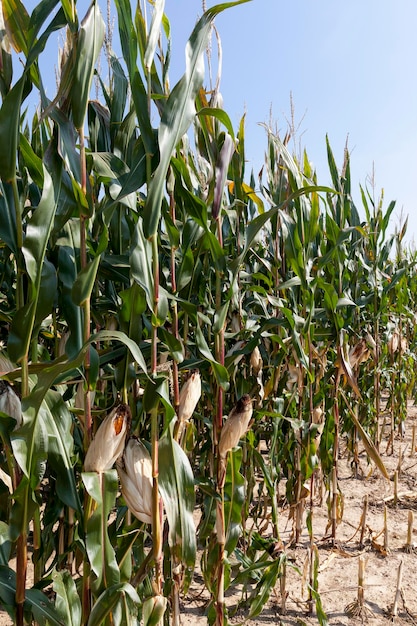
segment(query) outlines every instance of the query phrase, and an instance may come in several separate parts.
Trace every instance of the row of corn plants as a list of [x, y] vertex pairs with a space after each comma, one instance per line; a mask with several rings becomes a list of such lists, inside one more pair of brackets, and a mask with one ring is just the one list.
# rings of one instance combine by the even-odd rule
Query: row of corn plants
[[[171, 29], [164, 2], [115, 0], [116, 30], [104, 22], [96, 0], [81, 20], [73, 1], [42, 0], [30, 14], [20, 0], [2, 0], [0, 87], [0, 139], [5, 149], [0, 152], [0, 326], [2, 343], [0, 401], [0, 603], [18, 626], [31, 622], [74, 625], [180, 623], [181, 601], [191, 585], [197, 557], [209, 597], [207, 620], [220, 626], [228, 622], [227, 593], [238, 590], [250, 619], [261, 612], [279, 581], [285, 595], [286, 551], [279, 549], [279, 517], [289, 512], [295, 545], [306, 528], [310, 539], [309, 608], [326, 624], [317, 585], [318, 551], [314, 543], [313, 514], [317, 492], [327, 493], [329, 540], [335, 542], [344, 502], [338, 479], [341, 447], [348, 449], [355, 473], [362, 472], [357, 442], [362, 441], [370, 460], [386, 475], [381, 456], [406, 421], [406, 398], [415, 393], [415, 257], [403, 248], [404, 231], [387, 234], [394, 203], [387, 208], [366, 189], [360, 189], [360, 209], [352, 200], [349, 155], [346, 151], [339, 169], [327, 141], [331, 186], [319, 185], [306, 153], [297, 157], [288, 150], [290, 134], [283, 139], [266, 127], [266, 161], [258, 178], [245, 171], [245, 119], [235, 130], [222, 104], [219, 75], [205, 84], [204, 69], [211, 61], [214, 17], [246, 1], [219, 4], [203, 12], [188, 40], [183, 77], [170, 88]], [[65, 29], [55, 98], [47, 98], [41, 59], [51, 34]], [[31, 119], [27, 103], [35, 94], [41, 104]], [[111, 46], [117, 34], [120, 58]], [[100, 97], [90, 98], [94, 80]]]

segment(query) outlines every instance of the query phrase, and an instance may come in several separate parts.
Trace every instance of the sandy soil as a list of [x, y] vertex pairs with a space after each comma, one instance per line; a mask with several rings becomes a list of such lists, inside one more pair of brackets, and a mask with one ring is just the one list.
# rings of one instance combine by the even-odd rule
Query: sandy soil
[[[366, 456], [361, 454], [361, 465], [364, 476], [353, 478], [350, 462], [343, 454], [340, 463], [340, 485], [344, 499], [343, 518], [337, 528], [337, 542], [332, 546], [326, 538], [327, 510], [325, 501], [314, 508], [313, 528], [319, 556], [319, 591], [329, 624], [333, 626], [355, 626], [364, 622], [374, 626], [417, 624], [417, 599], [416, 588], [417, 566], [417, 549], [412, 546], [405, 550], [409, 511], [417, 511], [417, 450], [412, 448], [412, 433], [417, 424], [417, 408], [410, 405], [404, 438], [395, 437], [393, 454], [387, 452], [387, 437], [383, 441], [380, 452], [391, 479], [387, 481], [374, 467], [367, 465]], [[305, 581], [294, 569], [288, 566], [286, 612], [282, 613], [282, 599], [278, 585], [262, 615], [248, 623], [252, 626], [266, 626], [271, 623], [286, 626], [310, 626], [319, 624], [315, 611], [309, 614]], [[195, 626], [207, 622], [204, 617], [208, 599], [198, 567], [190, 591], [182, 602], [182, 626]], [[288, 520], [288, 509], [281, 511], [281, 539], [293, 564], [303, 573], [310, 543], [305, 529], [298, 546], [290, 548], [291, 524]], [[358, 571], [360, 557], [365, 561], [364, 607], [358, 616]], [[233, 615], [237, 597], [228, 594], [227, 599], [231, 623], [245, 622], [245, 610]], [[365, 496], [369, 497], [363, 545], [360, 545], [360, 526]], [[392, 614], [396, 593], [399, 568], [402, 563], [402, 580], [397, 599], [397, 615]], [[394, 472], [399, 469], [397, 502], [394, 504]], [[8, 626], [12, 623], [7, 615], [0, 612], [0, 626]], [[386, 508], [388, 535], [384, 540], [384, 512]], [[417, 540], [417, 519], [412, 541]], [[346, 609], [350, 606], [355, 614], [350, 616]]]

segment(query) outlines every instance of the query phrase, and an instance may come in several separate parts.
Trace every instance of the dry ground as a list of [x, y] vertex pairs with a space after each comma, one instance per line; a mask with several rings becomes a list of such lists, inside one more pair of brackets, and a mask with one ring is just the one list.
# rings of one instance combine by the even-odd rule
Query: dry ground
[[[344, 499], [343, 518], [337, 528], [337, 543], [333, 546], [325, 540], [327, 521], [327, 503], [314, 507], [313, 529], [319, 553], [319, 592], [331, 626], [355, 626], [363, 621], [372, 626], [384, 626], [392, 623], [403, 626], [417, 623], [417, 550], [406, 551], [408, 511], [417, 511], [417, 450], [411, 446], [413, 427], [417, 428], [417, 408], [410, 404], [404, 439], [396, 437], [394, 441], [394, 454], [387, 454], [387, 438], [381, 444], [381, 454], [391, 479], [399, 468], [397, 504], [393, 503], [394, 481], [384, 479], [378, 470], [367, 465], [365, 455], [360, 456], [364, 477], [353, 478], [350, 462], [343, 455], [340, 464], [340, 485]], [[272, 624], [287, 626], [310, 626], [319, 624], [317, 617], [307, 613], [307, 593], [301, 576], [289, 566], [287, 570], [287, 587], [288, 595], [285, 615], [281, 609], [281, 598], [278, 586], [261, 616], [249, 622], [249, 626], [265, 626]], [[192, 588], [182, 604], [182, 626], [195, 626], [207, 623], [204, 616], [207, 604], [207, 596], [197, 567]], [[361, 556], [365, 562], [365, 584], [364, 593], [366, 612], [363, 616], [349, 616], [345, 608], [357, 600], [358, 563]], [[299, 545], [287, 549], [289, 559], [303, 572], [310, 540], [305, 529]], [[281, 539], [285, 545], [290, 542], [292, 524], [288, 522], [288, 510], [281, 511]], [[369, 502], [363, 546], [359, 546], [359, 526], [366, 494]], [[398, 570], [402, 562], [402, 580], [397, 616], [393, 618], [392, 609], [396, 593]], [[386, 506], [388, 531], [388, 550], [384, 550], [384, 510]], [[7, 615], [0, 612], [0, 626], [8, 626], [12, 623]], [[231, 615], [237, 598], [230, 594], [226, 599]], [[246, 621], [243, 610], [230, 618], [235, 623]], [[417, 514], [413, 534], [417, 545]]]

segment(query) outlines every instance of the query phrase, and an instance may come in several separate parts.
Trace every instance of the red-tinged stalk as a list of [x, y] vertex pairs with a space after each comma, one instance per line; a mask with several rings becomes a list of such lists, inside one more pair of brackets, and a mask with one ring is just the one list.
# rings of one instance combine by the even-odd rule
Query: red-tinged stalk
[[[25, 504], [25, 513], [22, 525], [22, 531], [17, 539], [16, 552], [16, 622], [17, 626], [23, 626], [24, 622], [24, 607], [27, 573], [27, 531], [29, 522]], [[24, 306], [24, 273], [22, 256], [23, 242], [23, 230], [22, 217], [19, 194], [16, 176], [11, 181], [12, 185], [16, 220], [16, 240], [18, 251], [18, 257], [16, 260], [17, 276], [16, 291], [16, 309], [19, 310]], [[26, 397], [29, 392], [28, 353], [26, 353], [21, 360], [21, 394], [22, 398]], [[20, 470], [16, 466], [16, 484], [20, 483], [22, 476]]]

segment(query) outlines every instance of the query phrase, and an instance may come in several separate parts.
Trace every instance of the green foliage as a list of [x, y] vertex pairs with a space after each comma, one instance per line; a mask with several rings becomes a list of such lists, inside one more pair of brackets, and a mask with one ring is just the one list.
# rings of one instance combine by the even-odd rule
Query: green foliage
[[[44, 0], [29, 15], [20, 0], [1, 1], [7, 34], [0, 51], [0, 138], [7, 149], [0, 152], [0, 313], [2, 390], [17, 390], [16, 405], [0, 404], [0, 466], [11, 491], [0, 507], [0, 602], [20, 626], [23, 620], [54, 624], [136, 624], [137, 615], [148, 624], [160, 624], [190, 586], [199, 542], [204, 580], [211, 597], [208, 622], [228, 623], [223, 591], [245, 586], [250, 619], [259, 615], [289, 565], [285, 549], [277, 551], [280, 517], [286, 512], [278, 496], [283, 482], [296, 543], [301, 535], [304, 511], [315, 504], [305, 485], [314, 486], [320, 468], [326, 488], [339, 506], [341, 497], [335, 470], [342, 444], [358, 466], [358, 437], [371, 461], [386, 475], [379, 449], [381, 392], [388, 391], [392, 433], [406, 417], [406, 398], [416, 390], [415, 257], [401, 247], [406, 226], [397, 234], [387, 234], [395, 203], [385, 208], [368, 189], [360, 189], [360, 209], [353, 200], [348, 152], [340, 171], [327, 138], [327, 154], [332, 187], [319, 185], [306, 152], [298, 159], [279, 136], [266, 127], [267, 156], [258, 184], [252, 174], [245, 179], [245, 117], [236, 131], [215, 90], [204, 88], [205, 59], [216, 15], [247, 0], [214, 5], [198, 21], [187, 44], [184, 74], [171, 91], [168, 79], [172, 43], [164, 1], [139, 3], [134, 12], [129, 1], [115, 0], [121, 59], [110, 49], [111, 33], [105, 33], [98, 3], [94, 0], [82, 20], [73, 2]], [[135, 467], [152, 482], [152, 525], [146, 525], [128, 515], [114, 468], [98, 474], [82, 471], [92, 437], [107, 414], [119, 404], [129, 408], [127, 435], [147, 441], [152, 465]], [[224, 419], [244, 394], [252, 396], [253, 412], [248, 434], [220, 461], [217, 447]], [[64, 26], [68, 29], [56, 98], [47, 100], [39, 65], [50, 35]], [[182, 419], [186, 378], [197, 368], [201, 378], [201, 396], [191, 414]], [[33, 528], [35, 585], [27, 590], [25, 549], [29, 527]], [[318, 589], [318, 555], [312, 551], [312, 594], [319, 622], [327, 624]], [[41, 109], [30, 122], [21, 108], [31, 90], [39, 95]], [[107, 74], [97, 64], [103, 38], [106, 43]], [[23, 70], [13, 59], [8, 40], [23, 59]], [[94, 76], [101, 91], [97, 100], [90, 97]], [[263, 528], [265, 499], [272, 524]], [[8, 566], [15, 552], [18, 575]], [[196, 508], [201, 522], [195, 526]]]

